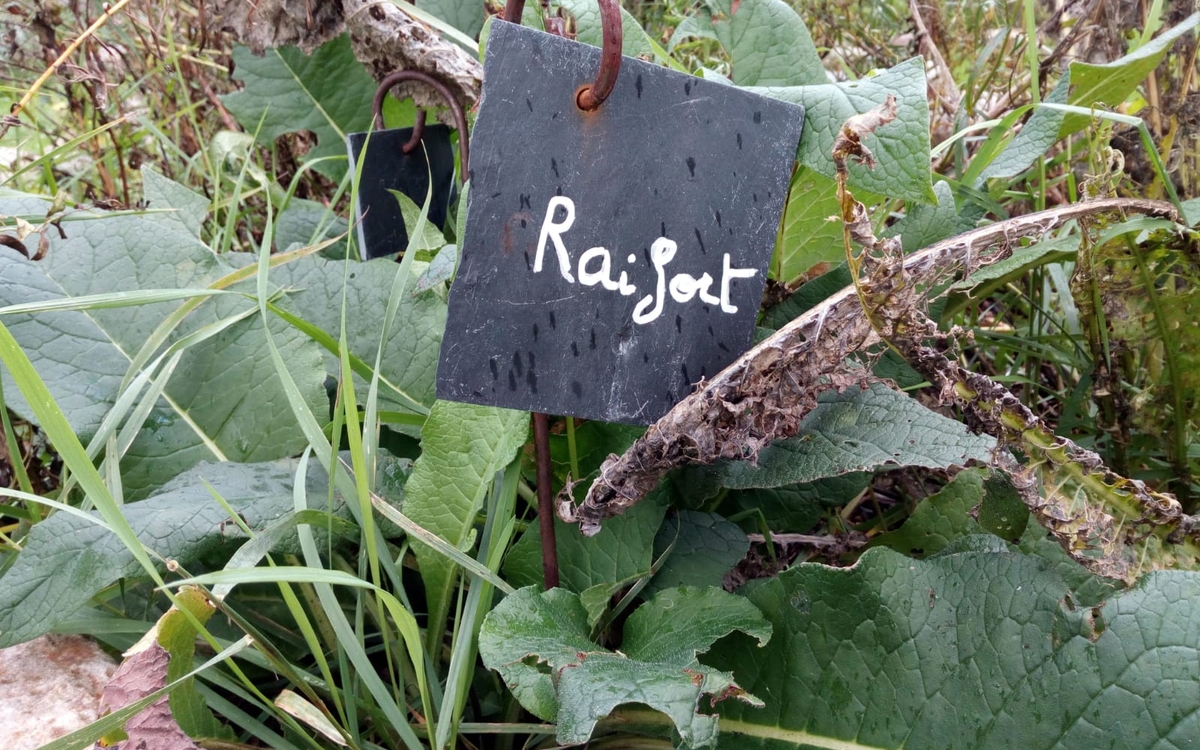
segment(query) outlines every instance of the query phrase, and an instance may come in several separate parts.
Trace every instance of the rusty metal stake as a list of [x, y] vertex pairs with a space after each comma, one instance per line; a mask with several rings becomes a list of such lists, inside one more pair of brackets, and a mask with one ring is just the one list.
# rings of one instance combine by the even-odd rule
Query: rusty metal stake
[[[539, 527], [541, 535], [542, 559], [545, 590], [549, 590], [559, 585], [559, 573], [557, 557], [554, 503], [554, 495], [552, 485], [552, 471], [549, 446], [549, 415], [542, 413], [533, 413], [534, 442], [535, 452]], [[525, 0], [507, 0], [502, 18], [506, 21], [520, 24]]]
[[538, 515], [541, 534], [542, 556], [545, 589], [549, 590], [559, 585], [559, 572], [557, 558], [555, 527], [554, 497], [552, 489], [552, 472], [549, 445], [549, 416], [542, 413], [533, 413], [533, 420], [537, 481]]
[[[541, 536], [543, 571], [546, 590], [558, 587], [559, 581], [555, 529], [554, 495], [552, 487], [552, 472], [549, 447], [549, 415], [534, 412], [533, 419], [537, 483], [538, 514]], [[594, 83], [582, 86], [576, 97], [577, 106], [589, 112], [599, 107], [612, 91], [620, 68], [622, 41], [622, 20], [617, 0], [600, 0], [603, 35], [603, 47], [600, 70]], [[502, 18], [506, 21], [520, 24], [525, 0], [507, 0]]]

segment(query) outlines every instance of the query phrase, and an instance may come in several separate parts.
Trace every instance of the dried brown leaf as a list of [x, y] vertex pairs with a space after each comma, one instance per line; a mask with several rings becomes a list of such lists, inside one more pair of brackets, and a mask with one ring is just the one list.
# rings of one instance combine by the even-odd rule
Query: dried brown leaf
[[[815, 406], [817, 393], [831, 387], [842, 387], [863, 376], [843, 368], [846, 357], [881, 341], [853, 288], [847, 288], [805, 313], [745, 354], [674, 407], [621, 456], [609, 455], [581, 504], [576, 502], [569, 488], [558, 494], [556, 512], [565, 522], [578, 523], [584, 535], [595, 535], [604, 519], [620, 514], [647, 495], [670, 469], [687, 464], [709, 464], [721, 459], [752, 460], [770, 441], [794, 436], [805, 415]], [[1061, 207], [1003, 221], [950, 238], [902, 258], [899, 239], [882, 241], [893, 266], [879, 272], [880, 278], [905, 279], [882, 289], [870, 304], [896, 309], [919, 309], [930, 289], [953, 276], [963, 276], [1008, 257], [1024, 237], [1037, 240], [1066, 223], [1094, 213], [1118, 211], [1173, 217], [1176, 210], [1168, 203], [1149, 200], [1115, 199]], [[835, 159], [867, 158], [861, 135], [887, 122], [893, 100], [876, 111], [852, 118], [837, 141]], [[865, 208], [846, 192], [842, 205], [849, 238], [880, 254]]]
[[[105, 687], [101, 699], [102, 710], [112, 712], [141, 699], [165, 686], [170, 658], [168, 651], [156, 642], [151, 642], [146, 648], [129, 656], [123, 661]], [[113, 746], [118, 750], [201, 750], [199, 746], [179, 727], [171, 713], [168, 696], [164, 695], [129, 720], [124, 727], [127, 738]]]
[[[971, 415], [976, 426], [1029, 457], [1029, 464], [1020, 466], [1010, 454], [997, 452], [996, 463], [1010, 473], [1026, 505], [1074, 559], [1099, 575], [1131, 581], [1139, 575], [1147, 539], [1181, 542], [1188, 548], [1187, 557], [1196, 558], [1198, 537], [1195, 520], [1184, 515], [1176, 498], [1110, 471], [1098, 455], [1056, 434], [1004, 386], [981, 374], [972, 372], [938, 349], [924, 344], [929, 339], [949, 340], [924, 313], [929, 289], [947, 279], [953, 268], [934, 268], [929, 274], [914, 273], [897, 237], [878, 241], [864, 207], [845, 188], [845, 158], [863, 158], [860, 138], [844, 138], [835, 150], [846, 235], [863, 247], [857, 256], [847, 251], [854, 269], [854, 280], [868, 324], [916, 370], [938, 388], [942, 403], [956, 405]], [[1109, 213], [1139, 213], [1179, 220], [1175, 208], [1167, 202], [1110, 198], [1066, 206], [999, 223], [987, 228], [1005, 232], [996, 240], [1006, 247], [1021, 234], [1045, 233], [1069, 220]], [[1170, 561], [1172, 555], [1154, 555]]]

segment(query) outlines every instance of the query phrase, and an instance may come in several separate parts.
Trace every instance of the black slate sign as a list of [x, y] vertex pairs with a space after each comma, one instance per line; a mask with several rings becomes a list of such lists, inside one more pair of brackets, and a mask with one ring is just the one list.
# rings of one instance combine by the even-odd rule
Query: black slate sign
[[408, 237], [399, 203], [389, 189], [398, 191], [409, 197], [419, 207], [425, 203], [431, 176], [434, 184], [427, 220], [442, 230], [454, 192], [454, 155], [451, 145], [449, 127], [439, 124], [426, 126], [422, 137], [423, 149], [419, 146], [406, 155], [402, 149], [412, 136], [413, 128], [380, 130], [369, 133], [351, 133], [346, 136], [352, 166], [357, 164], [366, 146], [368, 154], [362, 166], [356, 210], [360, 254], [364, 260], [394, 255], [407, 249]]
[[460, 265], [452, 290], [438, 373], [438, 398], [629, 423], [650, 424], [691, 391], [695, 383], [718, 372], [749, 346], [802, 127], [801, 107], [624, 57], [614, 92], [596, 112], [582, 112], [575, 104], [576, 91], [595, 77], [601, 50], [495, 19], [487, 43], [482, 101], [472, 139], [471, 188]]

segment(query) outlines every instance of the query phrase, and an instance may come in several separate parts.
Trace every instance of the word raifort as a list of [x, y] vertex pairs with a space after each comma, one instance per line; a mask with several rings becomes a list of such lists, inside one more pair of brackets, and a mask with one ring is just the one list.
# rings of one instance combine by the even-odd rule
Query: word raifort
[[[697, 297], [703, 302], [719, 307], [722, 312], [733, 314], [739, 310], [730, 300], [730, 282], [737, 278], [751, 278], [757, 273], [756, 269], [731, 267], [730, 254], [724, 253], [719, 297], [709, 291], [714, 281], [710, 273], [704, 273], [698, 279], [687, 273], [677, 273], [667, 279], [666, 267], [676, 256], [677, 244], [668, 238], [658, 237], [650, 247], [650, 261], [656, 273], [655, 293], [644, 296], [634, 308], [632, 319], [635, 324], [643, 325], [652, 322], [662, 314], [667, 292], [675, 302], [686, 303]], [[576, 275], [572, 275], [572, 262], [562, 238], [575, 221], [575, 206], [571, 199], [563, 195], [550, 198], [541, 229], [532, 271], [537, 274], [542, 271], [547, 242], [552, 243], [556, 252], [560, 273], [567, 282], [576, 284]], [[637, 292], [637, 287], [629, 282], [627, 273], [623, 270], [616, 281], [612, 277], [612, 256], [605, 247], [593, 247], [580, 254], [576, 268], [579, 284], [586, 286], [599, 286], [629, 297]], [[565, 209], [565, 216], [561, 221], [554, 219], [559, 208]], [[635, 264], [637, 256], [629, 253], [626, 263]]]

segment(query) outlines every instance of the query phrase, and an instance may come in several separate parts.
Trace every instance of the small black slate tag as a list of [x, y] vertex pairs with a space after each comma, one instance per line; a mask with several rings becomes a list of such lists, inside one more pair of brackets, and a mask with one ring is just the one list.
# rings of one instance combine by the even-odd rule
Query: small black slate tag
[[597, 74], [600, 49], [495, 20], [486, 52], [483, 96], [472, 139], [471, 188], [461, 263], [452, 290], [438, 373], [438, 398], [647, 425], [688, 394], [700, 379], [713, 376], [749, 346], [802, 127], [804, 108], [625, 57], [613, 93], [597, 111], [586, 114], [575, 105], [576, 90]]
[[360, 254], [364, 260], [394, 255], [406, 250], [408, 238], [398, 200], [388, 190], [395, 190], [409, 197], [420, 208], [424, 203], [432, 173], [434, 187], [427, 219], [440, 229], [444, 227], [449, 205], [453, 201], [454, 183], [454, 155], [451, 145], [449, 128], [440, 124], [426, 126], [422, 139], [424, 149], [417, 147], [409, 154], [404, 154], [402, 148], [412, 136], [412, 128], [380, 130], [369, 133], [351, 133], [346, 136], [352, 166], [357, 164], [365, 144], [370, 151], [363, 165], [359, 186], [356, 213]]

